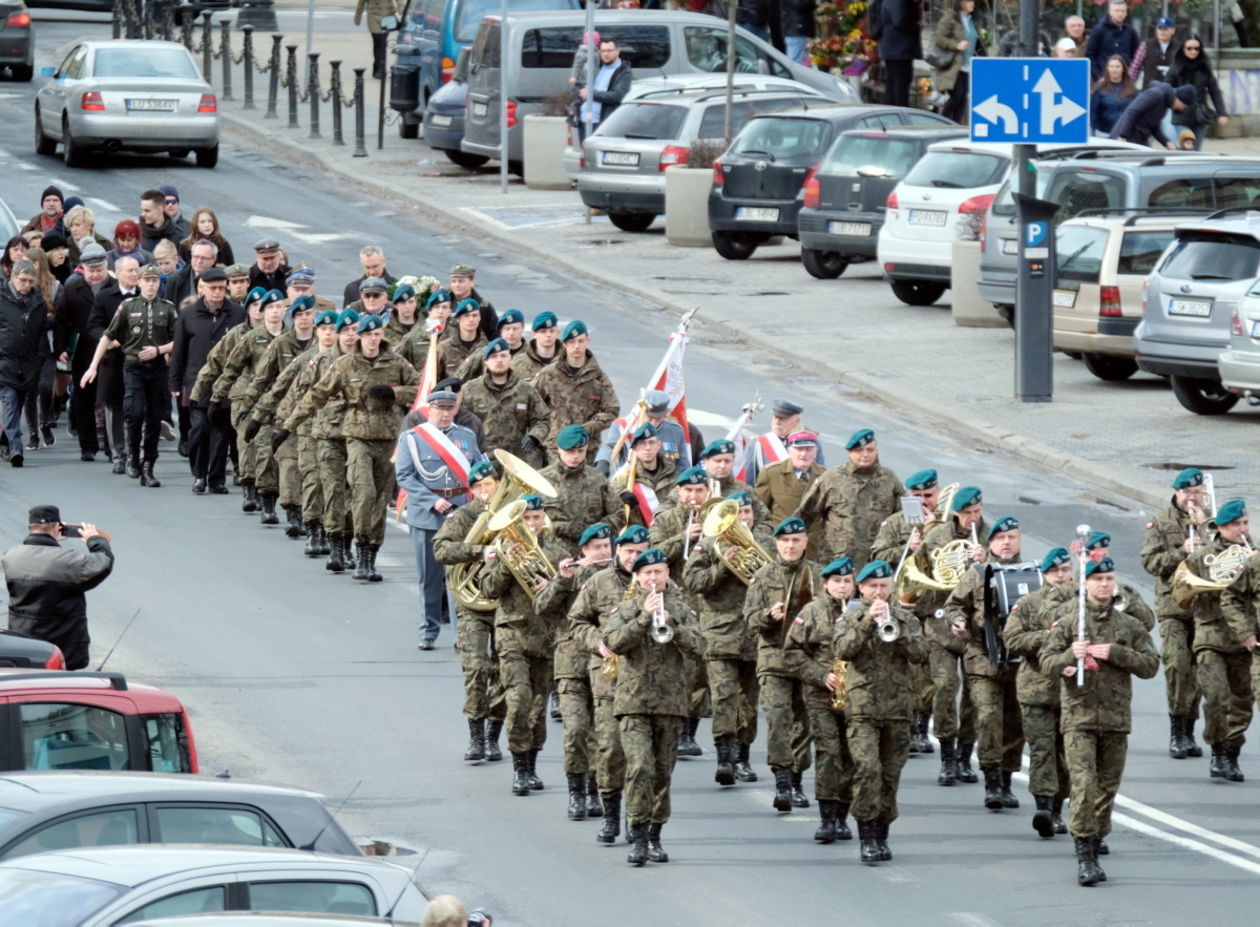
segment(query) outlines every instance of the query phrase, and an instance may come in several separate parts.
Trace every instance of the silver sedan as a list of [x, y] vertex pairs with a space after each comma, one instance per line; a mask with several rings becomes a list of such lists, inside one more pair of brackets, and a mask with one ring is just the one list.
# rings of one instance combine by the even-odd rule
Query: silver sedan
[[62, 143], [66, 166], [86, 166], [93, 150], [167, 152], [181, 158], [194, 151], [199, 167], [214, 167], [218, 159], [220, 124], [217, 98], [189, 52], [180, 43], [157, 41], [85, 41], [75, 44], [36, 95], [34, 127], [36, 152], [45, 155], [54, 154], [58, 143]]

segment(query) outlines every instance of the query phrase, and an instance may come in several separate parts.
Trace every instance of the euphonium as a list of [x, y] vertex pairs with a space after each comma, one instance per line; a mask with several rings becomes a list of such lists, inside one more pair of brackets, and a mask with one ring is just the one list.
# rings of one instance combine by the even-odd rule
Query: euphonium
[[837, 678], [837, 685], [832, 694], [831, 705], [832, 710], [838, 713], [844, 712], [847, 698], [845, 684], [847, 673], [847, 662], [837, 659], [833, 662], [832, 673]]
[[[719, 502], [711, 508], [705, 516], [702, 526], [702, 536], [714, 538], [713, 548], [715, 556], [722, 562], [746, 585], [751, 585], [758, 570], [772, 561], [771, 557], [757, 542], [749, 529], [738, 520], [739, 505], [736, 501], [727, 499]], [[724, 548], [736, 548], [736, 553], [728, 560], [724, 555]]]
[[494, 535], [494, 544], [498, 557], [503, 559], [510, 571], [532, 600], [536, 595], [534, 587], [540, 579], [548, 580], [556, 575], [556, 570], [543, 552], [534, 533], [524, 523], [523, 519], [527, 503], [523, 500], [517, 500], [502, 508], [491, 517], [488, 524], [488, 531]]

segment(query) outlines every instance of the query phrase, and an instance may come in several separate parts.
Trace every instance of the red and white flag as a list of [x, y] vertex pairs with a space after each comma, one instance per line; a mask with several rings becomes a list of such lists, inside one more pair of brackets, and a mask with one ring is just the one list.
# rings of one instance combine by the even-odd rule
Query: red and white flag
[[688, 338], [685, 327], [687, 319], [682, 327], [670, 335], [668, 348], [649, 384], [649, 389], [662, 391], [670, 396], [670, 416], [682, 427], [684, 434], [689, 434], [687, 418], [684, 375], [684, 364], [685, 350]]
[[632, 491], [638, 502], [639, 510], [647, 527], [651, 527], [654, 520], [655, 513], [659, 506], [659, 501], [655, 492], [648, 486], [640, 482], [636, 482]]
[[[427, 419], [428, 404], [427, 397], [437, 383], [438, 340], [431, 340], [430, 348], [427, 354], [421, 380], [410, 411], [418, 411]], [[433, 335], [440, 335], [444, 326], [439, 322], [434, 322], [429, 330], [431, 339]]]

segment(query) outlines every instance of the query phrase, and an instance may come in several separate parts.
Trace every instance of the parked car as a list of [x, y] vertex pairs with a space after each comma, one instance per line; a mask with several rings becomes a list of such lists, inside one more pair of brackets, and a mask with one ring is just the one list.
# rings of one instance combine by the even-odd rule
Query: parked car
[[1249, 405], [1260, 404], [1260, 289], [1253, 289], [1239, 304], [1231, 319], [1230, 334], [1228, 346], [1218, 357], [1218, 369], [1223, 387], [1230, 393], [1246, 399]]
[[1242, 215], [1226, 211], [1213, 214], [1202, 220], [1177, 226], [1174, 241], [1146, 282], [1143, 316], [1134, 333], [1136, 361], [1142, 370], [1169, 377], [1174, 394], [1184, 408], [1199, 414], [1222, 414], [1234, 406], [1240, 396], [1224, 388], [1218, 368], [1218, 355], [1228, 347], [1233, 320], [1242, 300], [1256, 289], [1260, 268], [1260, 225]]
[[203, 914], [229, 910], [300, 911], [389, 917], [418, 922], [427, 904], [407, 869], [383, 860], [315, 853], [279, 848], [173, 845], [111, 846], [45, 852], [0, 863], [0, 898], [4, 898], [3, 915], [8, 923], [46, 927], [101, 927], [183, 914]]
[[20, 224], [7, 205], [1, 198], [0, 201], [0, 238], [7, 241], [19, 232]]
[[851, 129], [838, 137], [804, 185], [797, 223], [803, 266], [814, 278], [829, 279], [841, 275], [850, 263], [875, 257], [877, 239], [885, 216], [888, 194], [925, 152], [928, 146], [938, 141], [966, 137], [968, 130], [938, 116], [934, 121], [924, 118], [933, 114], [908, 109], [906, 126], [882, 116], [876, 117], [884, 127]]
[[[510, 15], [504, 25], [496, 15], [488, 15], [482, 22], [472, 46], [469, 82], [469, 105], [463, 151], [496, 159], [500, 157], [499, 110], [501, 49], [507, 49], [509, 99], [507, 109], [509, 163], [519, 163], [523, 156], [521, 119], [540, 110], [547, 99], [567, 90], [572, 64], [586, 26], [584, 12], [548, 12]], [[727, 23], [705, 14], [652, 10], [596, 10], [594, 20], [595, 31], [618, 40], [623, 57], [639, 76], [669, 76], [685, 73], [726, 73]], [[818, 69], [799, 64], [741, 27], [736, 29], [736, 72], [790, 78], [826, 97], [858, 102], [847, 81]]]
[[382, 927], [423, 927], [419, 922], [361, 916], [314, 913], [305, 914], [284, 912], [253, 912], [238, 911], [209, 914], [180, 915], [130, 922], [130, 927], [369, 927], [376, 924]]
[[327, 811], [322, 795], [303, 790], [199, 776], [149, 773], [76, 771], [72, 772], [21, 772], [0, 775], [0, 861], [54, 849], [149, 843], [196, 843], [251, 846], [271, 846], [359, 856], [362, 852]]
[[38, 668], [52, 670], [65, 670], [64, 655], [56, 645], [8, 630], [0, 630], [0, 667]]
[[199, 769], [192, 728], [182, 703], [169, 692], [147, 685], [130, 683], [119, 673], [47, 672], [18, 669], [0, 669], [0, 732], [0, 770], [57, 770], [80, 769], [197, 773]]
[[460, 147], [464, 133], [468, 89], [467, 85], [468, 51], [464, 50], [460, 54], [451, 80], [439, 87], [429, 100], [424, 112], [424, 139], [431, 148], [442, 151], [450, 161], [462, 167], [474, 169], [485, 164], [488, 158], [463, 152]]
[[[1088, 209], [1120, 210], [1147, 207], [1162, 210], [1184, 210], [1197, 213], [1246, 204], [1260, 196], [1260, 160], [1191, 152], [1152, 152], [1148, 147], [1134, 150], [1095, 147], [1084, 151], [1069, 149], [1037, 159], [1037, 195], [1060, 205], [1057, 221], [1064, 221]], [[990, 207], [983, 233], [979, 288], [982, 296], [1000, 307], [1014, 306], [1018, 245], [1016, 210], [1008, 179]]]
[[1057, 275], [1053, 295], [1054, 349], [1080, 358], [1089, 372], [1102, 380], [1125, 380], [1139, 369], [1134, 358], [1133, 333], [1142, 315], [1142, 295], [1146, 279], [1173, 238], [1174, 226], [1188, 218], [1148, 209], [1122, 210], [1089, 210], [1057, 227]]
[[185, 157], [193, 150], [198, 166], [210, 168], [218, 164], [220, 125], [217, 97], [188, 50], [181, 43], [152, 40], [77, 41], [37, 93], [34, 114], [35, 152], [51, 156], [60, 142], [65, 162], [68, 167], [83, 166], [92, 150], [167, 152], [176, 157]]
[[24, 0], [0, 0], [0, 70], [7, 67], [13, 81], [30, 82], [34, 73], [34, 58], [35, 32], [29, 11]]

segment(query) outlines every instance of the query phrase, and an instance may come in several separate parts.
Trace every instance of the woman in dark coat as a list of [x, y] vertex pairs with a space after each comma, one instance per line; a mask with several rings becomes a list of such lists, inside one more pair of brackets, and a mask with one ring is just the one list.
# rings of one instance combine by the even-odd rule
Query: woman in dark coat
[[1102, 74], [1091, 89], [1090, 123], [1093, 133], [1104, 137], [1109, 136], [1119, 117], [1130, 104], [1136, 95], [1134, 83], [1128, 74], [1128, 65], [1122, 55], [1112, 55], [1107, 61]]
[[1191, 129], [1195, 135], [1195, 150], [1200, 150], [1208, 128], [1213, 121], [1222, 126], [1228, 123], [1222, 95], [1200, 36], [1196, 34], [1188, 37], [1176, 54], [1166, 76], [1167, 82], [1175, 88], [1188, 85], [1195, 88], [1197, 95], [1196, 104], [1173, 114], [1172, 121], [1174, 125]]

